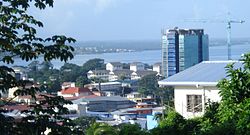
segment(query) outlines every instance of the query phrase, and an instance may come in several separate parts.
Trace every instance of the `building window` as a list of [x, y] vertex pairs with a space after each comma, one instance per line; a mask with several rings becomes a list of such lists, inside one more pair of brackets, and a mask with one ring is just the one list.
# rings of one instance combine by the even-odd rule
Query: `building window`
[[187, 112], [202, 112], [202, 95], [187, 95]]

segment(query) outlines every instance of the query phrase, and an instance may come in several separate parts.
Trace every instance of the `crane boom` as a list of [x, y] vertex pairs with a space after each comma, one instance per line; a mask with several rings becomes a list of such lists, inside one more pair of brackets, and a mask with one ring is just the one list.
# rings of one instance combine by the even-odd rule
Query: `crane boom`
[[226, 23], [227, 25], [227, 38], [228, 54], [228, 60], [229, 60], [233, 59], [231, 57], [231, 29], [232, 23], [239, 23], [241, 24], [245, 22], [244, 20], [231, 20], [230, 18], [227, 20], [214, 20], [200, 19], [196, 20], [198, 19], [192, 20], [185, 20], [185, 22], [193, 22], [208, 23]]

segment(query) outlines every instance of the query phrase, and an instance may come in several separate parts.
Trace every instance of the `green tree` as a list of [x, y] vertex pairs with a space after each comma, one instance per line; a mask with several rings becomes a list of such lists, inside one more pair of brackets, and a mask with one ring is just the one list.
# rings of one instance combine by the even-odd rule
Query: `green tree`
[[65, 63], [60, 69], [60, 81], [63, 82], [76, 82], [76, 80], [80, 75], [81, 77], [82, 72], [81, 67], [75, 64], [69, 63]]
[[139, 86], [138, 90], [141, 94], [146, 95], [153, 95], [155, 90], [159, 87], [158, 86], [157, 79], [155, 74], [149, 74], [151, 75], [147, 75], [143, 77], [142, 77], [138, 84]]
[[224, 79], [219, 82], [218, 86], [220, 90], [221, 101], [218, 109], [218, 113], [219, 121], [220, 121], [222, 125], [228, 125], [228, 123], [231, 123], [231, 130], [234, 126], [235, 128], [235, 132], [234, 134], [246, 135], [250, 134], [250, 102], [250, 53], [246, 54], [245, 54], [242, 60], [243, 62], [243, 67], [239, 67], [235, 68], [234, 64], [230, 64], [226, 67], [227, 73], [227, 78]]
[[91, 125], [86, 131], [86, 135], [118, 135], [118, 133], [117, 129], [105, 123], [95, 123]]
[[91, 59], [84, 63], [82, 67], [83, 72], [87, 72], [86, 73], [90, 70], [96, 70], [94, 69], [98, 70], [105, 69], [104, 59], [103, 61], [103, 59], [95, 58], [96, 59]]
[[79, 76], [76, 80], [76, 86], [80, 87], [84, 87], [84, 85], [89, 84], [91, 82], [87, 77], [86, 75], [81, 75], [83, 76]]
[[96, 122], [96, 119], [93, 117], [92, 117], [83, 116], [78, 118], [74, 120], [73, 119], [73, 123], [76, 125], [76, 129], [74, 130], [77, 130], [79, 134], [84, 134], [89, 127]]
[[[73, 58], [73, 54], [74, 48], [65, 44], [75, 42], [74, 38], [70, 38], [63, 36], [59, 36], [57, 35], [44, 39], [37, 36], [36, 28], [43, 27], [43, 23], [37, 20], [27, 12], [29, 8], [34, 6], [35, 8], [42, 9], [53, 6], [53, 0], [4, 0], [0, 2], [0, 51], [2, 55], [0, 61], [7, 64], [15, 62], [15, 58], [19, 58], [22, 60], [29, 61], [37, 59], [39, 57], [43, 57], [44, 61], [49, 61], [53, 59], [59, 59], [62, 61], [66, 61]], [[31, 105], [31, 109], [25, 113], [27, 116], [22, 118], [21, 122], [16, 122], [13, 118], [9, 118], [2, 114], [4, 110], [1, 108], [12, 100], [5, 101], [0, 107], [0, 124], [1, 134], [11, 135], [24, 134], [34, 134], [39, 135], [44, 133], [47, 128], [51, 129], [50, 134], [71, 134], [70, 124], [70, 120], [60, 116], [68, 112], [68, 110], [62, 106], [71, 102], [66, 101], [61, 97], [49, 97], [45, 95], [41, 95], [46, 99], [38, 102], [40, 103]], [[17, 87], [19, 88], [14, 94], [15, 96], [22, 95], [31, 95], [35, 99], [36, 99], [35, 95], [39, 88], [35, 87], [28, 88], [24, 86], [28, 83], [33, 83], [29, 81], [17, 80], [11, 75], [14, 74], [14, 70], [7, 66], [0, 66], [0, 93], [7, 93], [10, 88]]]
[[156, 94], [157, 103], [161, 105], [162, 106], [164, 106], [164, 104], [167, 108], [174, 107], [174, 100], [173, 102], [174, 94], [174, 88], [172, 87], [157, 87], [157, 88], [154, 92], [155, 96]]
[[119, 126], [118, 124], [119, 134], [120, 135], [145, 135], [150, 134], [146, 131], [141, 129], [140, 125], [138, 124], [120, 124]]

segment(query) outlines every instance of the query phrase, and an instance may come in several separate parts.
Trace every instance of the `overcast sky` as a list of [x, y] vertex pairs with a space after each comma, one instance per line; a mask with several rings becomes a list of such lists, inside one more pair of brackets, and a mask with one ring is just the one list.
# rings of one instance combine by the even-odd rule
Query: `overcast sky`
[[64, 34], [75, 38], [79, 41], [98, 40], [157, 40], [161, 38], [161, 28], [172, 28], [176, 26], [180, 28], [203, 28], [207, 34], [209, 34], [210, 38], [226, 38], [226, 23], [197, 23], [186, 21], [184, 20], [197, 19], [206, 19], [214, 21], [225, 20], [227, 19], [227, 13], [231, 12], [231, 18], [237, 20], [245, 20], [245, 24], [232, 24], [232, 37], [250, 37], [250, 0], [55, 0], [54, 8], [48, 8], [44, 11], [36, 10], [31, 10], [32, 14], [42, 21], [44, 22], [45, 29], [40, 29], [39, 34], [45, 37], [57, 34]]

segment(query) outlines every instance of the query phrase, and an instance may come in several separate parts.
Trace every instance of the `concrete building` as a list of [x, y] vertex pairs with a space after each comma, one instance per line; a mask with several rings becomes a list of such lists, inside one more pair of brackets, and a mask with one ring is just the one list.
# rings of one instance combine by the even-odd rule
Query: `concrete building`
[[137, 71], [132, 73], [131, 76], [131, 80], [138, 80], [147, 75], [155, 74], [156, 76], [157, 72], [149, 70], [143, 70], [141, 71]]
[[103, 94], [107, 96], [110, 96], [120, 94], [122, 87], [122, 83], [120, 82], [107, 82], [105, 83], [95, 83], [86, 85], [85, 87], [87, 87], [92, 90], [94, 89], [99, 91]]
[[131, 77], [131, 75], [133, 71], [126, 69], [122, 69], [124, 70], [117, 70], [109, 72], [109, 81], [115, 81], [125, 79], [130, 79]]
[[98, 78], [103, 80], [107, 80], [105, 81], [109, 80], [109, 72], [111, 71], [107, 70], [91, 70], [87, 72], [87, 75], [88, 79]]
[[145, 70], [145, 64], [144, 64], [140, 62], [134, 62], [130, 64], [130, 70], [133, 71], [140, 71]]
[[[174, 88], [174, 98], [175, 110], [179, 113], [186, 118], [191, 118], [203, 115], [205, 110], [205, 103], [209, 101], [208, 100], [216, 102], [221, 100], [217, 86], [218, 83], [221, 79], [226, 78], [226, 73], [225, 66], [228, 64], [234, 62], [232, 61], [205, 61], [185, 70], [174, 75], [164, 80], [158, 82], [160, 86], [164, 87], [165, 86], [173, 86]], [[235, 64], [236, 68], [241, 67], [243, 63], [237, 62]]]
[[153, 65], [153, 71], [157, 72], [157, 75], [161, 75], [161, 73], [162, 63], [160, 62], [156, 63]]
[[119, 62], [109, 62], [111, 63], [107, 63], [106, 66], [106, 70], [112, 71], [117, 70], [122, 70], [123, 68], [123, 64]]
[[71, 87], [76, 87], [75, 82], [63, 82], [61, 86], [62, 89], [65, 89]]
[[182, 29], [175, 28], [175, 29], [162, 30], [162, 74], [164, 78], [171, 76], [192, 66], [203, 61], [207, 61], [209, 58], [208, 37], [209, 36], [204, 34], [204, 30], [202, 29]]

